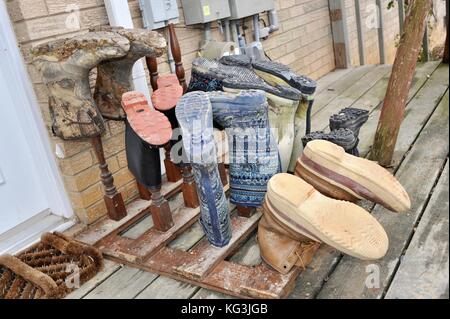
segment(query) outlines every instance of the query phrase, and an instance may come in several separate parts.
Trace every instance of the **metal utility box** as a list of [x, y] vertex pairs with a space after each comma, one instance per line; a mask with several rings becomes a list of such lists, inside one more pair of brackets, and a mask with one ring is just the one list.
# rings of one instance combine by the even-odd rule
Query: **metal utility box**
[[275, 8], [274, 1], [272, 0], [228, 0], [231, 12], [231, 19], [233, 20], [255, 15], [263, 12], [272, 10]]
[[178, 23], [179, 14], [177, 0], [139, 0], [140, 8], [141, 8], [144, 25], [144, 27], [152, 30], [160, 28], [167, 26], [166, 25], [165, 21], [169, 21], [173, 23]]
[[214, 21], [230, 17], [230, 10], [228, 0], [182, 0], [182, 2], [186, 24], [187, 25], [208, 23]]

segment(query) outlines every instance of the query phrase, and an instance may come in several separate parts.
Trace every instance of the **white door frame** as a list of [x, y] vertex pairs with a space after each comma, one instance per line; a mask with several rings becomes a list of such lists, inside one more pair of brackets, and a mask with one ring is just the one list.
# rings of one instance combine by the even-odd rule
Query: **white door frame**
[[52, 214], [68, 218], [73, 217], [73, 211], [54, 157], [52, 153], [48, 135], [41, 116], [38, 103], [21, 54], [18, 45], [14, 31], [6, 7], [5, 1], [0, 1], [0, 40], [9, 52], [7, 56], [11, 77], [8, 82], [10, 90], [16, 91], [15, 97], [18, 103], [15, 105], [18, 112], [20, 112], [21, 123], [21, 127], [29, 145], [37, 165], [40, 169], [38, 173], [41, 179], [43, 190], [46, 195]]

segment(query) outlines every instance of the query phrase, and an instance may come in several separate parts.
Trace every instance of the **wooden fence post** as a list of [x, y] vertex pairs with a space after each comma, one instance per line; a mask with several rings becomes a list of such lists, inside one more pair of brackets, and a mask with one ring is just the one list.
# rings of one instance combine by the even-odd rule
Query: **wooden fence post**
[[393, 155], [401, 123], [403, 119], [407, 99], [420, 51], [425, 30], [425, 26], [426, 20], [432, 5], [432, 0], [414, 0], [411, 4], [409, 12], [404, 24], [404, 33], [401, 38], [394, 63], [378, 125], [373, 148], [371, 154], [371, 159], [377, 161], [383, 166], [387, 166], [391, 165]]
[[330, 20], [331, 20], [333, 40], [335, 57], [335, 62], [336, 68], [347, 68], [351, 66], [350, 58], [349, 45], [349, 41], [347, 25], [347, 17], [344, 0], [329, 0]]

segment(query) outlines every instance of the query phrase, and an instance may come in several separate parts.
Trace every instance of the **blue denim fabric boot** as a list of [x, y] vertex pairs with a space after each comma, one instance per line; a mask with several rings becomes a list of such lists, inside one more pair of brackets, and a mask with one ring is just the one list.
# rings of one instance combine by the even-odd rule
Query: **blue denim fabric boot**
[[200, 202], [201, 213], [201, 217], [200, 221], [205, 234], [212, 245], [219, 247], [225, 246], [230, 242], [232, 234], [228, 202], [223, 187], [218, 168], [216, 150], [216, 146], [214, 141], [211, 103], [206, 92], [192, 92], [183, 96], [178, 103], [176, 109], [176, 115], [182, 131], [184, 152], [186, 160], [191, 164], [196, 182], [197, 190]]

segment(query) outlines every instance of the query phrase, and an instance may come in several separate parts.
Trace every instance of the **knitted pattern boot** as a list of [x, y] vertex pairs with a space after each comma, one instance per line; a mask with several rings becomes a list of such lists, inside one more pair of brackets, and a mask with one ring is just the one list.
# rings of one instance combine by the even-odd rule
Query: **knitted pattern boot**
[[284, 86], [278, 85], [274, 86], [270, 85], [252, 71], [251, 64], [246, 63], [246, 59], [240, 62], [242, 56], [223, 57], [220, 62], [203, 58], [198, 58], [194, 60], [193, 65], [192, 78], [189, 88], [193, 90], [212, 91], [223, 90], [227, 92], [237, 93], [243, 90], [255, 89], [265, 91], [269, 106], [269, 116], [270, 126], [273, 131], [273, 135], [278, 146], [281, 159], [282, 171], [287, 171], [292, 155], [295, 134], [294, 129], [294, 119], [299, 103], [301, 96], [299, 91], [288, 86]]
[[277, 145], [271, 133], [268, 118], [268, 103], [263, 92], [255, 90], [247, 90], [236, 94], [217, 92], [208, 93], [212, 105], [214, 120], [227, 129], [229, 143], [230, 161], [230, 176], [231, 202], [236, 205], [248, 207], [258, 207], [262, 205], [267, 188], [267, 184], [270, 178], [281, 171], [280, 162]]

